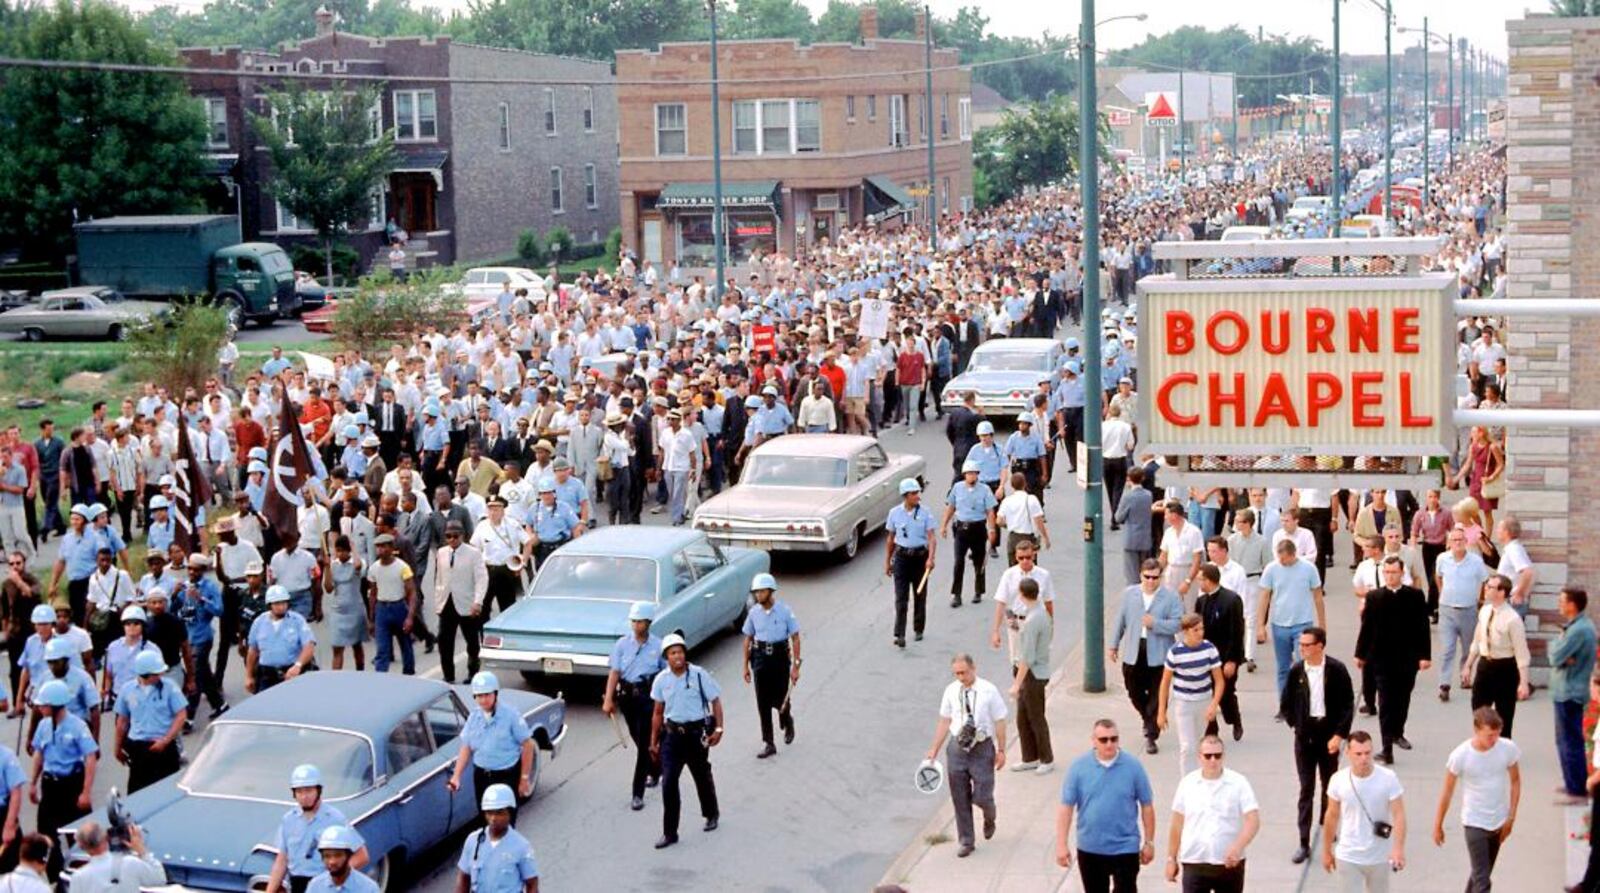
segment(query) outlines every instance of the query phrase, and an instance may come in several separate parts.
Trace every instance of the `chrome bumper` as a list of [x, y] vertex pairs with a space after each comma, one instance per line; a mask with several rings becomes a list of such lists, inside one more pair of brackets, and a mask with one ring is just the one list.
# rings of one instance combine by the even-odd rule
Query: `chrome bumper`
[[550, 673], [545, 667], [547, 660], [571, 662], [570, 674], [603, 676], [609, 674], [609, 658], [605, 656], [500, 648], [483, 648], [480, 655], [481, 662], [487, 667], [504, 667], [520, 671]]

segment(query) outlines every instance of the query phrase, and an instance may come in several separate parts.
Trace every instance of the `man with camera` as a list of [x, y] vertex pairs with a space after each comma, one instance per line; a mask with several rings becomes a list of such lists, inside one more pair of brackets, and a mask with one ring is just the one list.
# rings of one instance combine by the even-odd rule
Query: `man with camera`
[[1407, 825], [1401, 784], [1393, 770], [1375, 764], [1372, 736], [1363, 729], [1352, 732], [1344, 747], [1350, 764], [1334, 773], [1327, 787], [1328, 806], [1323, 822], [1323, 869], [1340, 874], [1341, 889], [1355, 893], [1387, 893], [1391, 874], [1405, 867], [1404, 849]]
[[[1005, 763], [1005, 722], [1007, 711], [1004, 698], [996, 686], [977, 676], [974, 659], [969, 655], [961, 652], [953, 658], [951, 666], [955, 679], [946, 688], [941, 699], [940, 714], [933, 741], [924, 758], [931, 762], [936, 758], [940, 747], [949, 738], [945, 753], [958, 833], [958, 857], [966, 857], [973, 852], [975, 841], [972, 807], [977, 806], [984, 815], [983, 833], [986, 840], [992, 837], [995, 829], [994, 775]], [[953, 725], [958, 729], [953, 736], [949, 735]]]
[[115, 847], [107, 828], [94, 821], [88, 821], [78, 829], [76, 839], [78, 845], [89, 857], [88, 863], [74, 873], [68, 890], [72, 893], [101, 893], [114, 890], [136, 890], [165, 885], [167, 878], [163, 865], [148, 851], [139, 825], [130, 822], [125, 826], [126, 840]]

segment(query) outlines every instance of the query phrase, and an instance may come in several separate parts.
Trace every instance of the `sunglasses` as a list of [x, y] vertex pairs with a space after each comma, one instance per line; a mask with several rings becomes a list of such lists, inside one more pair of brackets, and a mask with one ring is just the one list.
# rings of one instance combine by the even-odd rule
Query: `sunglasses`
[[1159, 580], [1161, 575], [1157, 574], [1155, 575], [1141, 575], [1141, 578], [1145, 580]]
[[1220, 760], [1223, 758], [1223, 754], [1219, 752], [1215, 753], [1201, 753], [1199, 756], [1203, 759], [1212, 760], [1210, 759]]
[[1115, 743], [1120, 740], [1120, 736], [1097, 736], [1095, 740], [1099, 743]]

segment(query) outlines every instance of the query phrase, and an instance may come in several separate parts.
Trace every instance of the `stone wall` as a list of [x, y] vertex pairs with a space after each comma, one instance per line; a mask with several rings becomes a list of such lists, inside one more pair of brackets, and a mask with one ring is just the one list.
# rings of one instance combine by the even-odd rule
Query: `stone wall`
[[[1507, 295], [1511, 298], [1600, 298], [1600, 209], [1600, 86], [1600, 18], [1565, 18], [1537, 15], [1508, 23], [1510, 57], [1507, 134]], [[1539, 572], [1533, 607], [1543, 618], [1529, 630], [1550, 635], [1558, 590], [1569, 581], [1600, 590], [1600, 552], [1584, 513], [1600, 500], [1600, 431], [1558, 428], [1513, 430], [1509, 441], [1510, 476], [1505, 507], [1523, 521], [1526, 540]], [[1600, 323], [1594, 320], [1521, 316], [1508, 320], [1508, 403], [1517, 408], [1600, 409]]]

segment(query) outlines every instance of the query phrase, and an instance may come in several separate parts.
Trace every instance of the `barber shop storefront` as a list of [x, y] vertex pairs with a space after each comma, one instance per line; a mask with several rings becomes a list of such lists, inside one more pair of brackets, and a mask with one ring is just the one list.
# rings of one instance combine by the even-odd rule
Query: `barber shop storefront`
[[[777, 180], [724, 182], [722, 190], [722, 207], [725, 223], [725, 257], [728, 264], [744, 264], [755, 254], [769, 254], [777, 250], [781, 213], [781, 199]], [[656, 198], [655, 207], [662, 215], [678, 262], [687, 267], [710, 267], [715, 265], [715, 240], [713, 223], [714, 191], [713, 183], [669, 183]]]

